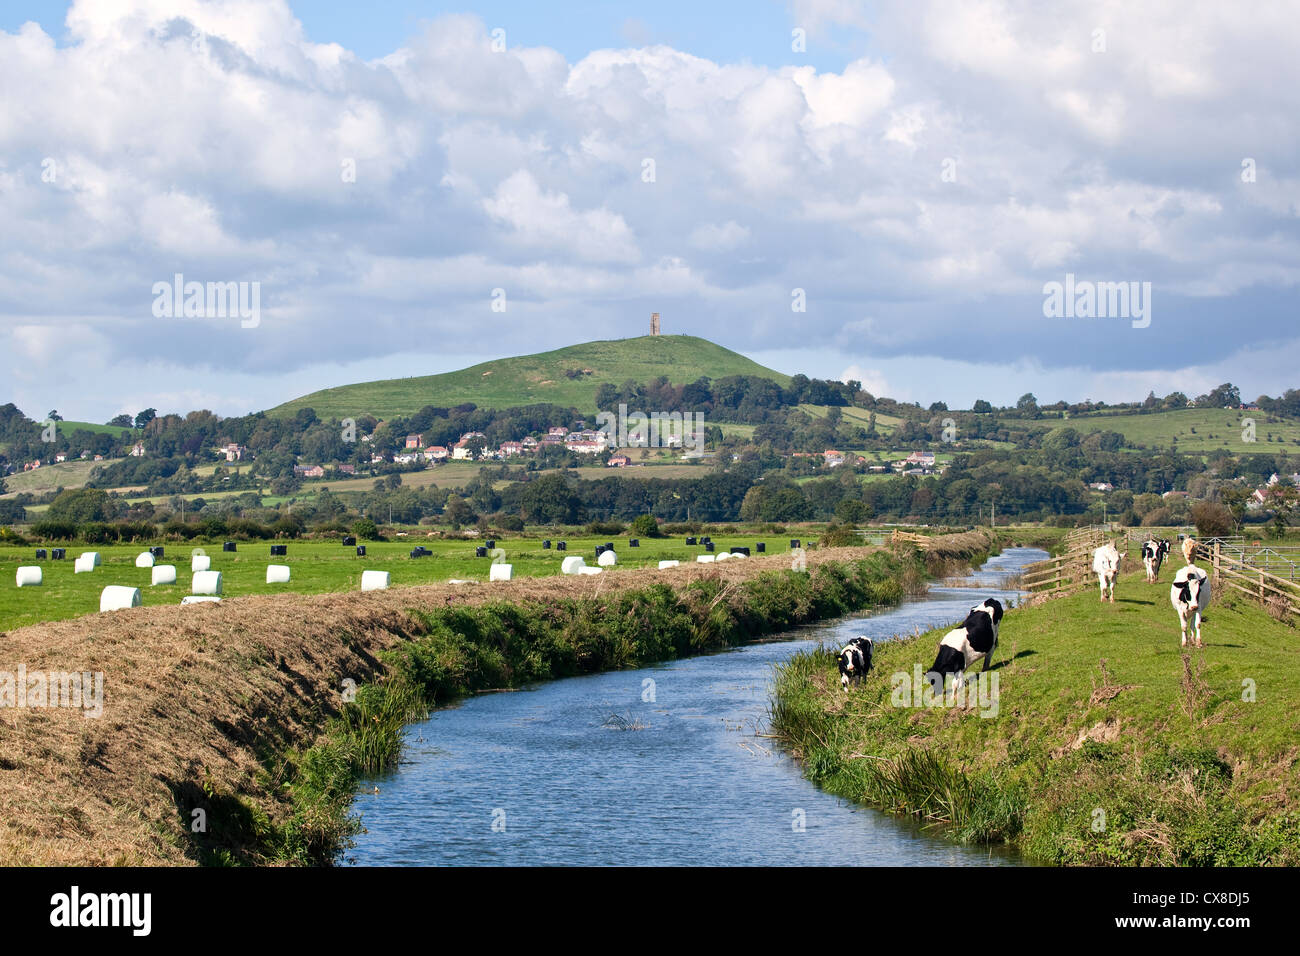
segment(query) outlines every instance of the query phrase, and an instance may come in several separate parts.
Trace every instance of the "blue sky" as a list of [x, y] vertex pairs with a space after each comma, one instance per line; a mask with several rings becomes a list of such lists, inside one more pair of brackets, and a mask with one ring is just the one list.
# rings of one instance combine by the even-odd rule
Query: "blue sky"
[[[313, 42], [342, 44], [367, 60], [389, 55], [434, 18], [449, 13], [475, 13], [490, 26], [506, 29], [509, 44], [551, 47], [574, 63], [596, 48], [666, 44], [721, 63], [751, 62], [773, 67], [796, 62], [836, 71], [870, 48], [866, 31], [843, 25], [816, 32], [801, 55], [791, 51], [791, 31], [799, 25], [787, 4], [776, 0], [661, 0], [655, 3], [602, 2], [598, 0], [566, 0], [560, 4], [510, 0], [478, 0], [472, 3], [423, 0], [369, 0], [359, 3], [336, 0], [293, 0], [292, 7]], [[26, 20], [36, 20], [50, 36], [62, 36], [69, 0], [8, 0], [0, 9], [0, 28], [12, 32]]]
[[[975, 400], [1129, 400], [1235, 382], [1248, 398], [1300, 385], [1300, 135], [1300, 23], [1284, 5], [1258, 5], [1247, 18], [1215, 0], [1131, 6], [1076, 0], [753, 0], [747, 3], [570, 4], [373, 2], [349, 5], [306, 0], [16, 0], [0, 11], [0, 339], [0, 401], [95, 421], [148, 407], [244, 414], [332, 384], [445, 371], [491, 358], [643, 333], [654, 310], [666, 331], [700, 334], [785, 372], [861, 380], [876, 395], [966, 408]], [[1073, 274], [1080, 282], [1150, 284], [1152, 319], [1044, 315], [1045, 289]], [[258, 292], [258, 322], [158, 314], [154, 288], [178, 275], [207, 287], [243, 283]], [[790, 49], [793, 28], [807, 30], [807, 53]], [[77, 398], [61, 385], [77, 369]]]

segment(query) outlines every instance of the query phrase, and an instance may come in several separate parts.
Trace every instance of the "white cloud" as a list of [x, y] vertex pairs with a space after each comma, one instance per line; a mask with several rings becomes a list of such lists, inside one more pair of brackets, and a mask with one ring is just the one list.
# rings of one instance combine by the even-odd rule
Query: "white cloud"
[[[1028, 0], [793, 1], [790, 23], [829, 35], [844, 27], [870, 35], [871, 49], [834, 74], [807, 67], [716, 63], [667, 46], [595, 51], [571, 65], [556, 50], [515, 44], [493, 53], [486, 25], [472, 15], [437, 18], [391, 55], [367, 63], [340, 45], [310, 43], [285, 0], [75, 0], [62, 46], [33, 24], [0, 36], [0, 209], [0, 318], [9, 378], [46, 409], [74, 351], [89, 389], [110, 403], [128, 369], [179, 368], [199, 395], [278, 403], [301, 371], [404, 360], [414, 341], [434, 335], [446, 354], [496, 354], [554, 347], [592, 336], [640, 333], [646, 311], [751, 353], [790, 346], [790, 289], [805, 288], [810, 309], [796, 318], [801, 346], [835, 352], [816, 371], [829, 376], [851, 366], [929, 398], [931, 381], [894, 370], [952, 365], [955, 375], [985, 376], [968, 358], [996, 352], [1019, 374], [1084, 385], [1064, 368], [1141, 376], [1214, 364], [1225, 321], [1239, 339], [1294, 343], [1294, 290], [1300, 278], [1300, 185], [1293, 117], [1300, 113], [1299, 22], [1285, 5], [1257, 5], [1247, 17], [1218, 2], [1041, 6]], [[1041, 320], [1041, 284], [1068, 271], [1094, 279], [1152, 281], [1158, 304], [1150, 336]], [[179, 272], [204, 281], [261, 280], [263, 325], [162, 324], [150, 315], [151, 284]], [[1260, 390], [1295, 384], [1292, 372], [1264, 363]], [[507, 288], [510, 311], [495, 317], [489, 293]], [[1240, 181], [1242, 158], [1255, 158], [1257, 182]], [[1097, 28], [1105, 31], [1105, 52], [1091, 51]]]

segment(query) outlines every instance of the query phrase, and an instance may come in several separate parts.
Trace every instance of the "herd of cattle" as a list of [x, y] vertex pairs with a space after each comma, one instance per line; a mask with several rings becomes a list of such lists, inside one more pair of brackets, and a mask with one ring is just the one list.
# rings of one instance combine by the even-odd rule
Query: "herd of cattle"
[[[1181, 542], [1185, 565], [1175, 573], [1170, 592], [1171, 603], [1179, 618], [1182, 647], [1187, 645], [1190, 631], [1194, 646], [1203, 647], [1200, 631], [1203, 614], [1210, 602], [1211, 592], [1208, 574], [1194, 564], [1198, 550], [1198, 543], [1189, 536]], [[1100, 593], [1099, 600], [1114, 602], [1114, 586], [1124, 557], [1112, 541], [1094, 550], [1093, 570], [1098, 576]], [[1171, 551], [1171, 543], [1164, 539], [1147, 539], [1140, 549], [1148, 583], [1156, 583], [1163, 560]]]
[[[989, 670], [1004, 609], [997, 599], [989, 598], [972, 608], [964, 621], [948, 633], [940, 642], [936, 660], [924, 677], [936, 694], [942, 693], [946, 678], [951, 673], [955, 692], [962, 688], [966, 671], [983, 657], [985, 670]], [[1170, 592], [1171, 603], [1179, 618], [1182, 647], [1187, 645], [1190, 631], [1194, 646], [1203, 647], [1200, 630], [1203, 614], [1210, 602], [1210, 584], [1208, 574], [1195, 565], [1198, 543], [1188, 536], [1181, 544], [1186, 565], [1175, 573]], [[856, 637], [839, 651], [838, 662], [842, 687], [846, 692], [851, 684], [860, 683], [872, 668], [873, 642], [868, 637]], [[1093, 570], [1098, 576], [1101, 601], [1114, 602], [1114, 590], [1124, 556], [1112, 541], [1094, 550]], [[1142, 543], [1141, 554], [1148, 584], [1156, 582], [1162, 564], [1172, 548], [1169, 540], [1152, 538]]]

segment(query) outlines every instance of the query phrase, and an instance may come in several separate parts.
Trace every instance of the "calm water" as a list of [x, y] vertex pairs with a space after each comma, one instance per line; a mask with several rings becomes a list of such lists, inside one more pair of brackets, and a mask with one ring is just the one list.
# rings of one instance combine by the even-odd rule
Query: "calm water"
[[[1016, 863], [1011, 855], [955, 845], [925, 833], [911, 823], [846, 803], [815, 788], [772, 740], [754, 735], [765, 728], [774, 665], [803, 649], [864, 634], [878, 640], [959, 620], [985, 596], [1015, 597], [997, 587], [1007, 573], [1047, 555], [1036, 549], [1009, 549], [987, 563], [974, 577], [980, 589], [934, 588], [928, 597], [870, 617], [858, 616], [794, 631], [734, 650], [640, 669], [553, 681], [517, 692], [478, 695], [407, 728], [403, 763], [395, 772], [363, 782], [354, 803], [366, 829], [345, 862], [360, 865], [979, 865]], [[640, 729], [610, 727], [614, 714]]]

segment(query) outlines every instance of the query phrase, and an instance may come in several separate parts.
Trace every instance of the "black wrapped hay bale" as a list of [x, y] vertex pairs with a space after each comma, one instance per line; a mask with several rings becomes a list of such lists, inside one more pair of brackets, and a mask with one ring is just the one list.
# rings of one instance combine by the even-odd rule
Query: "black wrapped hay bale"
[[758, 542], [756, 545], [756, 549], [757, 553], [765, 553], [765, 542]]
[[362, 545], [358, 545], [356, 548], [356, 555], [360, 557], [361, 556], [366, 556], [366, 546]]
[[236, 552], [237, 548], [236, 543], [232, 541], [225, 541], [222, 548], [223, 552]]
[[36, 559], [47, 559], [47, 553], [46, 549], [36, 549], [35, 555]]

